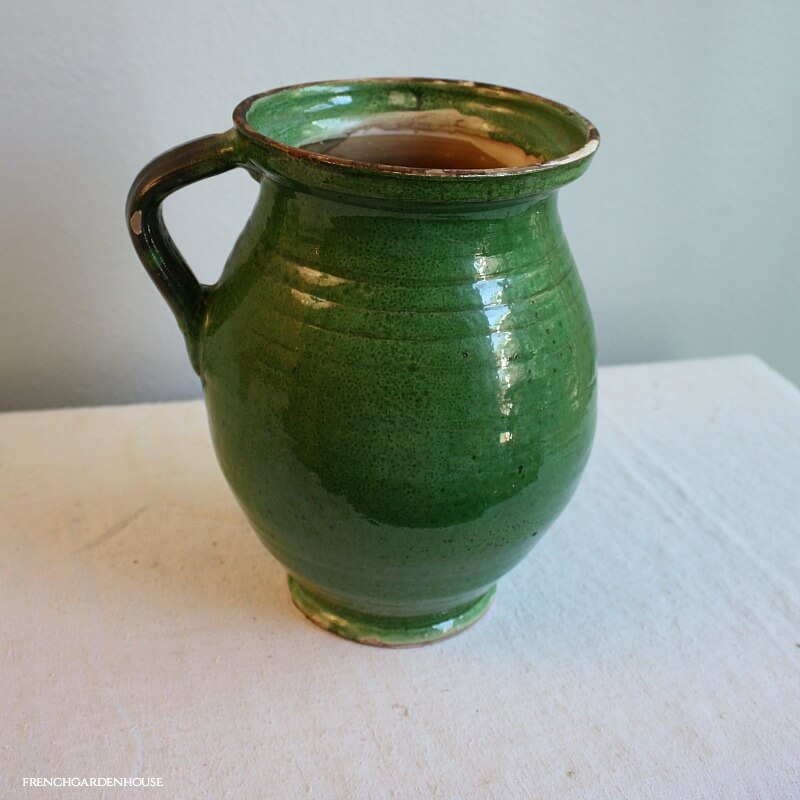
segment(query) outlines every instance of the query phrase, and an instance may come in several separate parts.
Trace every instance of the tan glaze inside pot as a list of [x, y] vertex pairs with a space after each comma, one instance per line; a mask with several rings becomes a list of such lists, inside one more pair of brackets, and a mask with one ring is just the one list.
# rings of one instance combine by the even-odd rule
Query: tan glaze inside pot
[[389, 112], [376, 115], [341, 131], [337, 137], [325, 140], [300, 144], [302, 149], [334, 157], [363, 163], [423, 169], [429, 174], [438, 170], [479, 170], [525, 166], [542, 163], [543, 157], [526, 151], [514, 143], [492, 138], [482, 117], [464, 115], [455, 108], [418, 111]]

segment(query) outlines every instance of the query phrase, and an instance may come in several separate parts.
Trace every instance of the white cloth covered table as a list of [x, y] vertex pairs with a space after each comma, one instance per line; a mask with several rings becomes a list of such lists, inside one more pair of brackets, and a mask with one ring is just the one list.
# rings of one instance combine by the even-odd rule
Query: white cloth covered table
[[[501, 582], [494, 607], [473, 629], [450, 640], [419, 649], [383, 650], [354, 644], [317, 629], [291, 605], [282, 568], [261, 545], [225, 485], [213, 455], [201, 402], [0, 414], [0, 797], [5, 798], [456, 798], [771, 798], [800, 798], [800, 392], [753, 357], [602, 369], [598, 434], [589, 467], [570, 506], [527, 559]], [[23, 787], [24, 778], [160, 778], [164, 786], [148, 788]]]

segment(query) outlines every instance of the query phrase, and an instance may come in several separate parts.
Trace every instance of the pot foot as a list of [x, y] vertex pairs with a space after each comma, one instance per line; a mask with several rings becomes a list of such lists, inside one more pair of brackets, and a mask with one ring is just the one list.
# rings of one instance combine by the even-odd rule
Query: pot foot
[[494, 586], [469, 605], [458, 607], [450, 616], [400, 617], [384, 617], [362, 614], [331, 603], [289, 576], [288, 581], [292, 599], [296, 607], [315, 624], [332, 633], [363, 644], [384, 647], [410, 647], [423, 645], [454, 636], [474, 624], [488, 611], [495, 594]]

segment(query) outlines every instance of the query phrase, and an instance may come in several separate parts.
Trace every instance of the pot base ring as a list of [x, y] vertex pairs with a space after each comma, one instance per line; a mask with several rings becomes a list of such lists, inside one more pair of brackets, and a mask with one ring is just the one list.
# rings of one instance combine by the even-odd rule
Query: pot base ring
[[496, 587], [492, 587], [467, 607], [461, 606], [451, 616], [432, 620], [430, 616], [419, 618], [385, 618], [368, 615], [335, 606], [289, 575], [288, 580], [291, 597], [296, 607], [310, 620], [320, 627], [339, 636], [364, 644], [383, 647], [408, 647], [419, 646], [451, 637], [463, 631], [479, 620], [487, 612], [493, 601]]

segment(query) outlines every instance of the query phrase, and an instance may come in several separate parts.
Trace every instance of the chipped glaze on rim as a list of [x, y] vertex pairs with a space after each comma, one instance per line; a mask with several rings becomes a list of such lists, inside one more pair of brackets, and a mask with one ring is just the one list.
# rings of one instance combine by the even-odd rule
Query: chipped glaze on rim
[[[256, 142], [281, 151], [291, 157], [317, 163], [347, 168], [369, 174], [410, 175], [433, 179], [460, 177], [502, 177], [540, 173], [558, 167], [578, 162], [594, 153], [598, 149], [600, 138], [599, 131], [589, 120], [570, 107], [545, 97], [521, 90], [493, 84], [473, 81], [419, 77], [380, 77], [307, 82], [283, 86], [250, 96], [239, 103], [233, 111], [233, 121], [237, 130]], [[344, 86], [362, 84], [396, 83], [404, 82], [498, 91], [540, 104], [547, 105], [575, 118], [585, 127], [587, 142], [578, 149], [562, 157], [531, 165], [483, 169], [436, 169], [376, 164], [331, 156], [288, 145], [259, 132], [248, 123], [247, 114], [254, 103], [260, 99], [286, 91], [316, 86]]]

